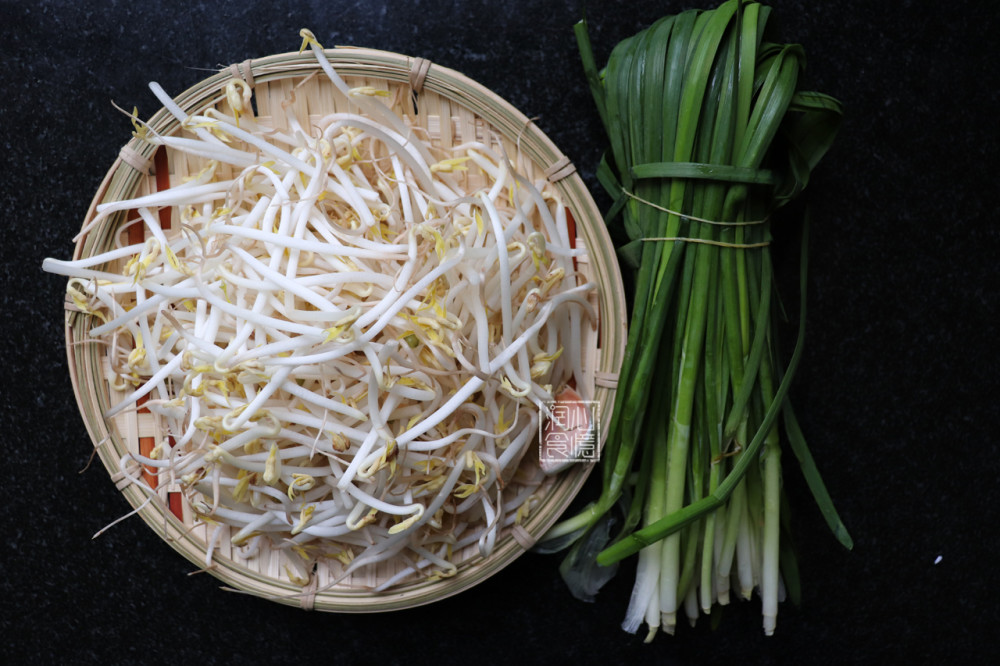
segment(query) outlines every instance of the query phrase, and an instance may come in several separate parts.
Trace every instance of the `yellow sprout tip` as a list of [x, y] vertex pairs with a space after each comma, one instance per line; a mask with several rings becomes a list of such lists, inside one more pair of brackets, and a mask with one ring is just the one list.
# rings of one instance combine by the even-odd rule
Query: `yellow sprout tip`
[[322, 50], [322, 45], [317, 40], [314, 34], [310, 30], [303, 28], [299, 34], [304, 39], [298, 53], [302, 53], [307, 47], [314, 44]]

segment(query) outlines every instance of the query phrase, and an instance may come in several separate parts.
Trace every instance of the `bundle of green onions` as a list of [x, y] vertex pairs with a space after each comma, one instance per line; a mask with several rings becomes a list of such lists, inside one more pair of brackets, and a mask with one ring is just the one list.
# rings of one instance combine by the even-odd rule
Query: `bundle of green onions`
[[[593, 504], [549, 532], [549, 549], [574, 545], [561, 570], [577, 597], [588, 598], [615, 572], [612, 564], [638, 551], [636, 582], [623, 628], [634, 633], [645, 621], [650, 641], [660, 628], [672, 634], [681, 609], [692, 620], [729, 601], [730, 589], [748, 599], [756, 588], [762, 600], [764, 631], [774, 632], [779, 598], [797, 596], [797, 577], [787, 538], [787, 501], [782, 489], [780, 417], [787, 441], [826, 520], [841, 543], [850, 549], [852, 542], [829, 499], [786, 394], [801, 353], [805, 314], [806, 224], [803, 229], [798, 339], [786, 365], [777, 343], [778, 306], [770, 246], [772, 214], [803, 191], [811, 171], [829, 147], [840, 123], [841, 104], [827, 95], [797, 89], [804, 58], [801, 47], [770, 42], [765, 26], [770, 10], [758, 3], [729, 0], [712, 11], [692, 10], [664, 18], [615, 47], [603, 72], [597, 70], [584, 21], [576, 27], [583, 63], [611, 147], [597, 174], [615, 202], [607, 219], [620, 219], [630, 241], [621, 248], [621, 257], [636, 268], [628, 346], [602, 460], [602, 494]], [[624, 520], [613, 526], [614, 506], [623, 507]]]

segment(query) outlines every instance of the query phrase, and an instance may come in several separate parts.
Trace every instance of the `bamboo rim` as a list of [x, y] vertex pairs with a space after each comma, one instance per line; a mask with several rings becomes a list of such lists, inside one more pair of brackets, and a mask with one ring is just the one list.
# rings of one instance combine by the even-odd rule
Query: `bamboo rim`
[[[371, 49], [341, 47], [325, 51], [332, 65], [352, 85], [369, 85], [398, 92], [397, 103], [414, 103], [417, 121], [445, 146], [472, 135], [501, 142], [520, 170], [531, 178], [544, 178], [559, 192], [576, 223], [577, 242], [587, 246], [587, 257], [580, 262], [580, 271], [599, 284], [592, 303], [599, 314], [595, 327], [584, 332], [585, 374], [592, 383], [600, 423], [609, 423], [617, 374], [624, 352], [627, 320], [623, 287], [614, 251], [600, 212], [572, 164], [542, 131], [517, 109], [478, 83], [457, 72], [422, 59]], [[378, 612], [418, 606], [451, 596], [476, 585], [509, 564], [552, 526], [580, 490], [595, 463], [578, 464], [545, 482], [540, 504], [521, 525], [504, 531], [488, 559], [472, 553], [461, 562], [454, 577], [433, 581], [418, 579], [376, 594], [369, 591], [378, 581], [378, 571], [360, 574], [327, 589], [331, 575], [320, 563], [306, 588], [291, 582], [282, 570], [279, 553], [262, 554], [257, 563], [243, 561], [230, 548], [217, 549], [209, 572], [233, 590], [304, 608], [340, 612]], [[194, 526], [194, 514], [178, 492], [162, 486], [154, 503], [134, 485], [123, 482], [117, 462], [126, 451], [139, 452], [145, 441], [158, 437], [156, 420], [130, 410], [109, 421], [102, 415], [117, 401], [106, 378], [110, 370], [100, 345], [87, 343], [91, 318], [67, 303], [66, 338], [70, 375], [80, 412], [101, 460], [129, 503], [156, 533], [193, 564], [203, 568], [206, 551], [206, 528]], [[224, 102], [224, 87], [236, 74], [252, 85], [258, 116], [277, 115], [293, 86], [320, 86], [312, 102], [333, 94], [312, 53], [273, 55], [226, 68], [177, 96], [174, 101], [189, 114]], [[125, 146], [101, 184], [86, 214], [84, 225], [94, 218], [98, 205], [170, 186], [185, 176], [192, 166], [141, 140], [134, 139]], [[74, 259], [96, 254], [107, 247], [125, 220], [118, 216], [92, 228], [76, 245]], [[147, 122], [159, 134], [177, 134], [181, 125], [163, 108]], [[308, 109], [309, 102], [299, 87], [295, 109], [300, 118], [332, 108]]]

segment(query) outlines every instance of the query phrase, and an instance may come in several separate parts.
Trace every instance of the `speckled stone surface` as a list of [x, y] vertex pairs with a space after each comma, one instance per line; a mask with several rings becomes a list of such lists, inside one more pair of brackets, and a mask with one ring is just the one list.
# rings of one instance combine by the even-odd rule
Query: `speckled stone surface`
[[[264, 659], [274, 663], [724, 663], [979, 663], [997, 628], [998, 408], [996, 263], [1000, 242], [994, 199], [998, 169], [998, 11], [987, 2], [777, 2], [776, 21], [783, 39], [806, 45], [808, 84], [843, 99], [848, 111], [840, 138], [811, 183], [814, 210], [808, 345], [793, 395], [815, 457], [857, 546], [845, 553], [829, 535], [791, 460], [785, 466], [804, 587], [802, 607], [782, 606], [775, 638], [761, 636], [758, 601], [732, 606], [715, 632], [705, 623], [648, 645], [618, 629], [631, 589], [628, 565], [591, 605], [572, 599], [557, 575], [558, 558], [529, 553], [479, 587], [431, 606], [379, 616], [309, 613], [223, 591], [209, 575], [187, 576], [193, 567], [135, 518], [92, 540], [91, 535], [129, 509], [98, 463], [85, 471], [91, 446], [77, 412], [66, 368], [62, 323], [63, 281], [39, 271], [45, 256], [67, 257], [90, 199], [132, 128], [111, 103], [149, 115], [158, 107], [145, 83], [154, 79], [176, 94], [228, 63], [299, 48], [298, 29], [310, 26], [323, 44], [368, 46], [422, 57], [462, 72], [503, 96], [532, 118], [576, 164], [603, 205], [593, 174], [604, 140], [579, 67], [572, 30], [581, 2], [415, 2], [355, 1], [139, 3], [0, 0], [0, 100], [3, 336], [0, 445], [2, 452], [0, 652], [40, 663], [228, 664]], [[588, 2], [592, 39], [601, 63], [615, 43], [667, 13], [705, 2]], [[794, 265], [783, 274], [789, 293], [795, 292]]]

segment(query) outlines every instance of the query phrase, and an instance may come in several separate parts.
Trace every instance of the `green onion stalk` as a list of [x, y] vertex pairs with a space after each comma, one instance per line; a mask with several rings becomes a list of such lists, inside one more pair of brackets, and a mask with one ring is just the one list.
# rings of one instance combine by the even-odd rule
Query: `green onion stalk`
[[620, 224], [628, 241], [618, 249], [622, 262], [635, 271], [628, 341], [602, 457], [601, 495], [580, 513], [552, 528], [541, 549], [571, 548], [560, 570], [576, 596], [588, 599], [614, 574], [617, 562], [638, 552], [636, 580], [623, 628], [634, 633], [645, 622], [650, 641], [659, 629], [673, 634], [679, 611], [692, 620], [729, 601], [731, 588], [743, 599], [760, 594], [765, 634], [774, 632], [779, 598], [798, 598], [797, 572], [789, 545], [787, 499], [782, 489], [782, 446], [788, 444], [820, 509], [837, 539], [848, 549], [853, 544], [824, 487], [787, 395], [803, 347], [808, 221], [802, 210], [798, 334], [790, 355], [783, 356], [776, 333], [783, 314], [778, 298], [770, 247], [773, 215], [803, 192], [811, 172], [833, 142], [843, 112], [840, 103], [828, 95], [798, 89], [805, 56], [800, 45], [774, 43], [766, 26], [770, 9], [758, 3], [729, 0], [712, 10], [691, 10], [665, 17], [615, 46], [603, 71], [596, 66], [584, 20], [575, 27], [581, 58], [610, 145], [596, 173], [614, 202], [607, 215], [609, 225]]

